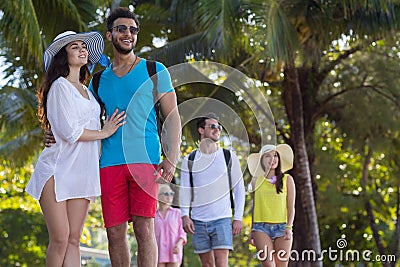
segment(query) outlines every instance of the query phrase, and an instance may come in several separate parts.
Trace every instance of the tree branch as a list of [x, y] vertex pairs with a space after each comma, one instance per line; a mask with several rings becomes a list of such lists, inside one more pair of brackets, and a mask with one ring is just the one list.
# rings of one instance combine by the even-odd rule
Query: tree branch
[[336, 66], [341, 62], [349, 57], [349, 56], [362, 49], [362, 46], [360, 45], [357, 46], [352, 48], [339, 55], [336, 59], [330, 62], [326, 67], [321, 70], [317, 76], [318, 85], [319, 84], [323, 83], [322, 82], [332, 69]]

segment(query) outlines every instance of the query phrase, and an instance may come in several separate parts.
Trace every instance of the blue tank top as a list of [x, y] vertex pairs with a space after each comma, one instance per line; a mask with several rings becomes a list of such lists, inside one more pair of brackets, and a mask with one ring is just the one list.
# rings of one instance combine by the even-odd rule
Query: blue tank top
[[[116, 76], [112, 70], [112, 65], [106, 68], [102, 74], [99, 83], [98, 94], [104, 103], [106, 110], [106, 115], [111, 116], [115, 109], [123, 110], [127, 113], [126, 124], [119, 128], [115, 134], [108, 138], [102, 140], [102, 151], [100, 161], [100, 168], [111, 166], [136, 163], [159, 164], [161, 159], [161, 147], [158, 134], [156, 115], [153, 99], [153, 84], [148, 74], [146, 62], [143, 58], [131, 71], [124, 76], [120, 77]], [[156, 67], [158, 82], [157, 89], [158, 93], [174, 92], [169, 72], [163, 64], [157, 62]], [[91, 82], [88, 88], [93, 91]]]

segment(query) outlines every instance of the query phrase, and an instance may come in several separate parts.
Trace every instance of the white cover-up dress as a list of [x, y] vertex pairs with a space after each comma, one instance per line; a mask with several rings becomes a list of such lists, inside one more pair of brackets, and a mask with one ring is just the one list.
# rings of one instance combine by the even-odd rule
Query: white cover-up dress
[[55, 184], [55, 194], [57, 202], [75, 198], [87, 198], [93, 201], [95, 197], [101, 194], [99, 172], [100, 140], [79, 142], [77, 141], [82, 134], [84, 129], [95, 130], [101, 129], [100, 120], [100, 107], [92, 93], [88, 89], [89, 100], [83, 97], [73, 85], [69, 81], [60, 76], [52, 85], [47, 98], [47, 115], [56, 143], [50, 147], [46, 147], [42, 152], [35, 167], [34, 172], [26, 188], [26, 192], [33, 196], [36, 199], [40, 199], [43, 188], [48, 179], [54, 176]]

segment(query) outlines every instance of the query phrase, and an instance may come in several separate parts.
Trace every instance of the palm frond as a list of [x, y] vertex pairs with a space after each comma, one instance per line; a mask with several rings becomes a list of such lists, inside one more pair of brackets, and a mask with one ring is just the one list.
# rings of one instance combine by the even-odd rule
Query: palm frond
[[0, 148], [0, 159], [5, 160], [12, 160], [12, 164], [20, 166], [25, 162], [29, 161], [34, 154], [41, 148], [43, 147], [43, 132], [39, 124], [36, 114], [36, 99], [34, 93], [30, 90], [5, 86], [0, 92], [0, 133], [1, 137]]
[[36, 155], [39, 150], [44, 148], [44, 136], [43, 132], [39, 127], [30, 131], [24, 133], [9, 141], [4, 143], [0, 143], [0, 159], [2, 162], [4, 161], [13, 166], [23, 166], [27, 162], [31, 161], [34, 156]]
[[205, 58], [212, 58], [212, 52], [209, 48], [203, 37], [203, 32], [199, 33], [192, 34], [168, 43], [168, 44], [161, 48], [152, 50], [153, 51], [148, 52], [148, 57], [155, 60], [158, 60], [169, 66], [171, 66], [180, 63], [186, 62], [191, 59], [202, 60]]
[[41, 29], [33, 2], [28, 0], [23, 0], [21, 1], [1, 1], [0, 5], [0, 9], [3, 13], [3, 16], [0, 20], [0, 26], [2, 38], [2, 46], [12, 48], [6, 52], [11, 53], [11, 57], [18, 57], [26, 59], [31, 62], [40, 62], [43, 52], [43, 44], [41, 36]]
[[271, 1], [271, 5], [268, 11], [267, 20], [267, 38], [269, 41], [268, 49], [276, 62], [285, 62], [289, 61], [292, 56], [301, 48], [298, 37], [297, 33], [290, 21], [290, 19], [277, 1]]
[[230, 57], [237, 54], [240, 44], [238, 44], [238, 37], [241, 32], [242, 26], [243, 25], [240, 19], [242, 17], [240, 5], [240, 0], [224, 1], [202, 0], [199, 9], [198, 20], [200, 31], [204, 32], [204, 37], [208, 40], [209, 46], [217, 51], [216, 56], [221, 62], [229, 62]]
[[5, 141], [11, 140], [17, 136], [22, 132], [27, 131], [39, 127], [38, 120], [36, 114], [36, 101], [35, 94], [31, 90], [11, 87], [7, 86], [2, 88], [0, 95], [0, 127], [6, 134], [2, 139], [3, 143]]

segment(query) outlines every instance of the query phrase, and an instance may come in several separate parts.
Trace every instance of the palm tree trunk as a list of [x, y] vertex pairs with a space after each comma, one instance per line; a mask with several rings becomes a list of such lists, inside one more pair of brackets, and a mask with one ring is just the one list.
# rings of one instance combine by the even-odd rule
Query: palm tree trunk
[[301, 92], [297, 70], [293, 63], [286, 66], [284, 72], [285, 76], [284, 85], [284, 100], [289, 121], [291, 128], [291, 142], [295, 152], [295, 161], [294, 178], [296, 185], [296, 191], [297, 195], [296, 202], [296, 214], [294, 232], [294, 242], [293, 249], [297, 251], [299, 255], [302, 255], [302, 251], [307, 250], [312, 251], [310, 259], [300, 259], [296, 262], [291, 263], [291, 265], [300, 266], [322, 266], [322, 262], [318, 260], [321, 254], [321, 249], [318, 223], [313, 192], [308, 155], [306, 147], [304, 131], [303, 108], [302, 94]]

